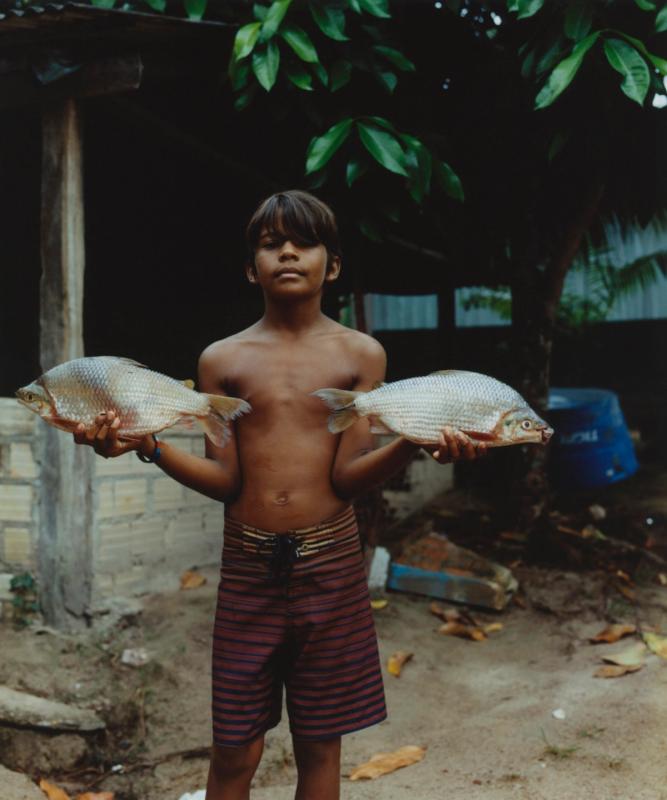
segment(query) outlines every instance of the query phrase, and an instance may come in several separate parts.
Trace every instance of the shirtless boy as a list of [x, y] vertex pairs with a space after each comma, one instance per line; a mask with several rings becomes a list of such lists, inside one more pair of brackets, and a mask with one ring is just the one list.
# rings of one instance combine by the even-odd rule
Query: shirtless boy
[[[337, 279], [341, 263], [335, 219], [329, 208], [307, 192], [292, 191], [276, 194], [262, 203], [249, 224], [247, 235], [251, 257], [246, 268], [248, 280], [264, 292], [265, 315], [248, 329], [206, 347], [199, 360], [199, 391], [243, 397], [253, 409], [235, 423], [235, 435], [223, 449], [207, 441], [205, 459], [186, 453], [148, 436], [139, 443], [117, 440], [118, 420], [111, 411], [97, 418], [94, 428], [74, 433], [77, 443], [92, 445], [99, 454], [110, 458], [134, 449], [157, 466], [183, 484], [227, 504], [221, 577], [213, 641], [213, 745], [206, 800], [246, 800], [263, 750], [264, 733], [279, 722], [284, 684], [298, 775], [296, 800], [336, 800], [339, 796], [341, 735], [380, 722], [386, 715], [380, 666], [363, 565], [351, 500], [390, 477], [410, 460], [419, 447], [401, 437], [375, 450], [367, 421], [363, 419], [337, 437], [327, 431], [328, 408], [310, 393], [324, 387], [366, 391], [385, 378], [386, 354], [379, 343], [367, 335], [343, 327], [321, 313], [323, 287]], [[479, 451], [465, 435], [447, 430], [432, 455], [440, 462], [475, 457]]]

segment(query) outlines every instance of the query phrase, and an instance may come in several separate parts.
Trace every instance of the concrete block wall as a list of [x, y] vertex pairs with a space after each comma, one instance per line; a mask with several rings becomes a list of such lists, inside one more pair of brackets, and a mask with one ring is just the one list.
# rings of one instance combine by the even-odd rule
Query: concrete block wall
[[0, 564], [4, 572], [16, 572], [35, 569], [35, 544], [38, 522], [38, 510], [37, 506], [39, 470], [34, 451], [34, 434], [37, 418], [20, 407], [15, 399], [0, 398]]
[[[221, 553], [224, 509], [222, 504], [186, 488], [167, 476], [155, 465], [141, 463], [133, 452], [114, 459], [96, 459], [93, 490], [95, 528], [93, 532], [93, 607], [103, 606], [109, 596], [126, 596], [177, 588], [179, 576], [185, 569], [218, 563]], [[204, 441], [200, 430], [175, 427], [159, 437], [180, 449], [199, 455], [204, 455]]]
[[[218, 563], [222, 544], [224, 506], [182, 486], [168, 477], [156, 465], [140, 463], [133, 452], [115, 459], [96, 458], [93, 482], [93, 528], [91, 532], [93, 559], [93, 608], [102, 607], [110, 596], [126, 596], [177, 588], [180, 574], [187, 568]], [[20, 407], [14, 398], [0, 398], [0, 572], [36, 571], [39, 523], [39, 470], [36, 435], [40, 422], [35, 415]], [[188, 452], [203, 455], [203, 437], [199, 430], [174, 427], [161, 438]]]

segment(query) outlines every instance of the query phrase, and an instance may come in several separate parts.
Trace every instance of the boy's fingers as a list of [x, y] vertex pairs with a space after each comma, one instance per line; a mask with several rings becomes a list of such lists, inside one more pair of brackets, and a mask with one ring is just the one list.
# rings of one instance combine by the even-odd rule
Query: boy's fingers
[[115, 418], [108, 427], [107, 441], [111, 444], [116, 444], [118, 437], [118, 430], [120, 426], [120, 418], [116, 417]]
[[460, 446], [458, 438], [450, 428], [445, 431], [445, 438], [449, 455], [451, 459], [455, 460], [460, 458]]

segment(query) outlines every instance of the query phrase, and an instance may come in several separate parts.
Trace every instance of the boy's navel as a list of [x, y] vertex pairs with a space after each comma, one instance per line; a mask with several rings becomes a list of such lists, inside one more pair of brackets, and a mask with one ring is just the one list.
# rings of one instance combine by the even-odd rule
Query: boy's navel
[[277, 492], [274, 502], [278, 505], [284, 505], [288, 503], [290, 498], [289, 497], [289, 493], [285, 491]]

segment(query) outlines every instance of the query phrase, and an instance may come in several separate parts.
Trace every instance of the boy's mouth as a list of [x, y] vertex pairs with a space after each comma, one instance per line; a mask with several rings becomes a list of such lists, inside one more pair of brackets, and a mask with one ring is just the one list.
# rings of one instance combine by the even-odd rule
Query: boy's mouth
[[279, 269], [276, 274], [276, 277], [280, 277], [284, 275], [288, 275], [301, 276], [305, 273], [293, 267], [284, 267], [286, 268]]

